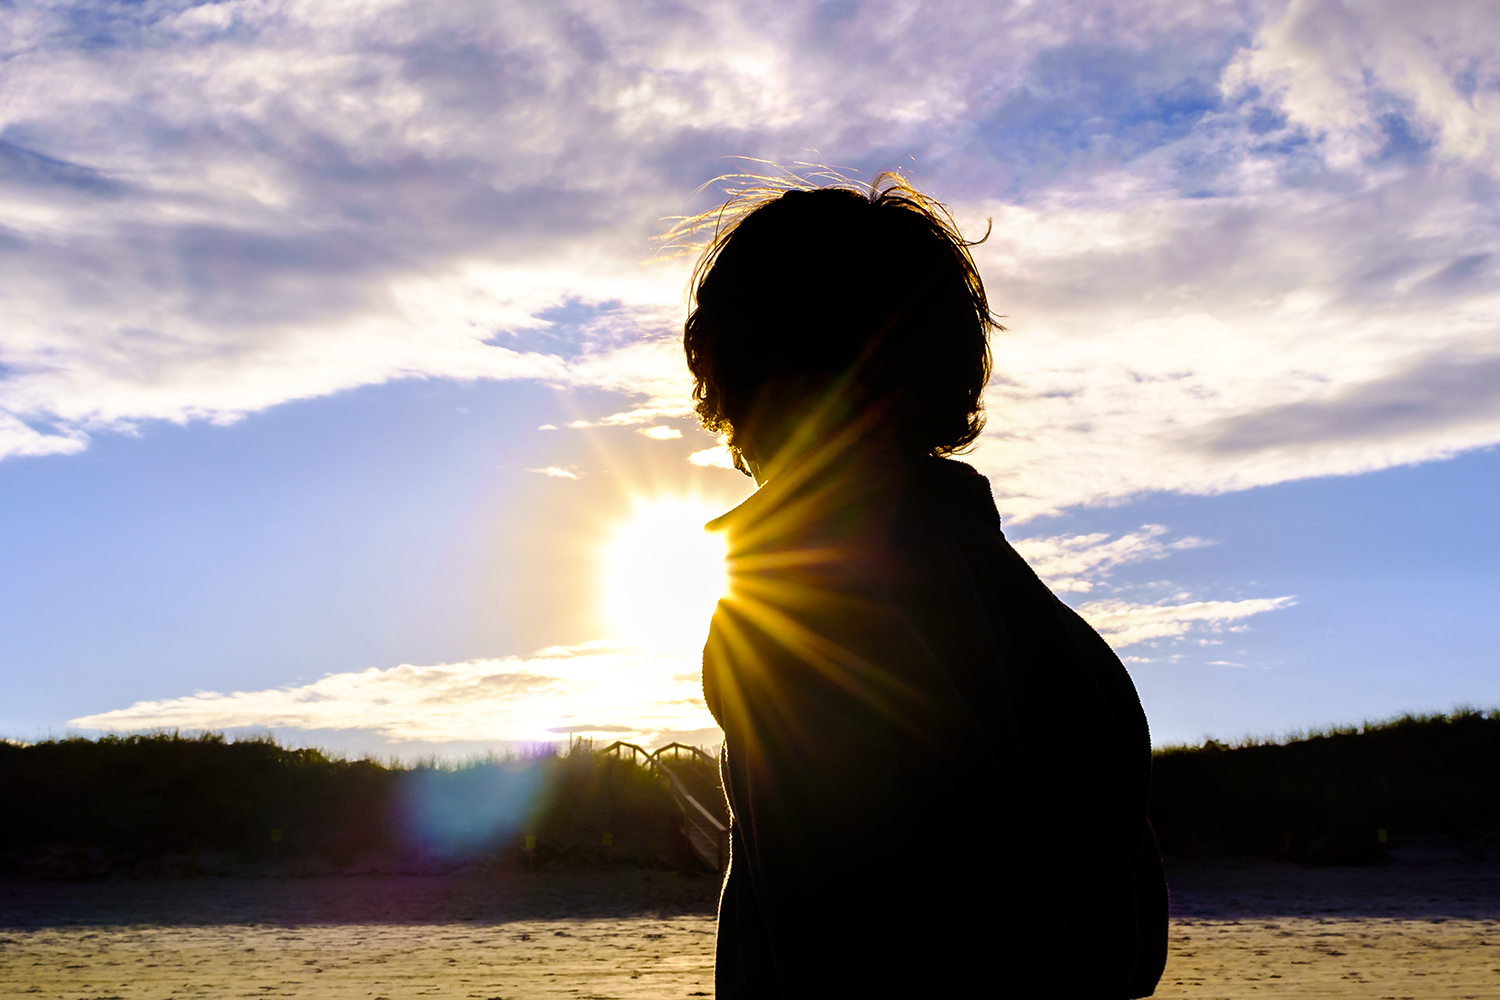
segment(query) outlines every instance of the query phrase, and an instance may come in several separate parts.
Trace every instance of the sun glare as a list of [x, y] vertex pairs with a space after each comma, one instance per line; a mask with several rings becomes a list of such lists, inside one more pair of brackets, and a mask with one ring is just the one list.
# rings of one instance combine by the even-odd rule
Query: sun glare
[[704, 642], [713, 608], [726, 589], [723, 536], [703, 530], [704, 523], [722, 511], [694, 501], [660, 500], [638, 504], [633, 517], [616, 531], [604, 556], [606, 608], [618, 637], [640, 645], [673, 650], [694, 650]]

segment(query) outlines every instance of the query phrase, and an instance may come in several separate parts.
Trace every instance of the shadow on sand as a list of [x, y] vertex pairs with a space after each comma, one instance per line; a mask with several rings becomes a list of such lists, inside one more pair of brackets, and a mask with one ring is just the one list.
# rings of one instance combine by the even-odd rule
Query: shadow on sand
[[343, 924], [497, 924], [515, 921], [713, 915], [717, 901], [719, 877], [699, 874], [631, 871], [506, 873], [464, 871], [445, 875], [351, 875], [304, 878], [219, 878], [0, 883], [0, 929], [26, 930], [45, 927], [166, 925], [197, 926], [228, 924], [283, 926]]

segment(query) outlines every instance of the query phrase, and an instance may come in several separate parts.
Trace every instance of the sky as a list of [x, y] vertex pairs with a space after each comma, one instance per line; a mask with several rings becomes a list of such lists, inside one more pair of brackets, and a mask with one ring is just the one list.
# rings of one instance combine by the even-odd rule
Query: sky
[[965, 459], [991, 479], [1008, 536], [1048, 583], [1115, 645], [1139, 688], [1157, 744], [1285, 734], [1398, 714], [1500, 704], [1500, 360], [1500, 22], [1489, 2], [1191, 2], [679, 3], [267, 0], [16, 3], [0, 21], [0, 734], [14, 739], [160, 728], [272, 733], [288, 742], [410, 758], [570, 738], [715, 742], [696, 673], [717, 556], [699, 526], [753, 489], [693, 420], [679, 338], [692, 259], [661, 239], [676, 218], [715, 207], [735, 172], [873, 177], [892, 168], [950, 206], [973, 252], [1006, 332], [997, 336], [986, 433]]

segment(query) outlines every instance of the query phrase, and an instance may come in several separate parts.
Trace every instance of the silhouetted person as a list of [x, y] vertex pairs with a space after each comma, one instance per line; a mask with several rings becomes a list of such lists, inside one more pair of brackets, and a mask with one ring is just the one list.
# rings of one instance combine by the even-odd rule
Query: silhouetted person
[[704, 656], [704, 693], [726, 736], [722, 773], [732, 814], [731, 863], [720, 901], [716, 975], [717, 997], [987, 996], [1129, 998], [1150, 995], [1164, 966], [1167, 890], [1146, 813], [1151, 753], [1146, 721], [1130, 677], [1098, 634], [1052, 594], [1005, 541], [987, 479], [948, 456], [974, 441], [981, 429], [981, 392], [989, 377], [991, 313], [966, 245], [943, 208], [890, 176], [867, 193], [840, 188], [788, 191], [723, 225], [699, 266], [684, 340], [699, 414], [761, 488], [714, 524], [729, 540], [731, 588], [715, 612]]

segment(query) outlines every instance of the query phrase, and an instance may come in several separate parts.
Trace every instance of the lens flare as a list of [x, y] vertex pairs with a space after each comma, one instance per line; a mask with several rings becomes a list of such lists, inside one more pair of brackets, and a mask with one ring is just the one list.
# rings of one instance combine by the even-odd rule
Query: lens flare
[[606, 610], [618, 637], [635, 644], [666, 650], [691, 651], [703, 646], [714, 606], [726, 589], [725, 551], [722, 535], [705, 531], [702, 525], [721, 511], [696, 501], [659, 500], [637, 504], [633, 518], [618, 529], [604, 555]]
[[474, 761], [453, 770], [424, 766], [400, 775], [399, 796], [407, 833], [427, 849], [443, 855], [496, 847], [512, 837], [534, 811], [544, 778], [540, 760], [514, 762]]

